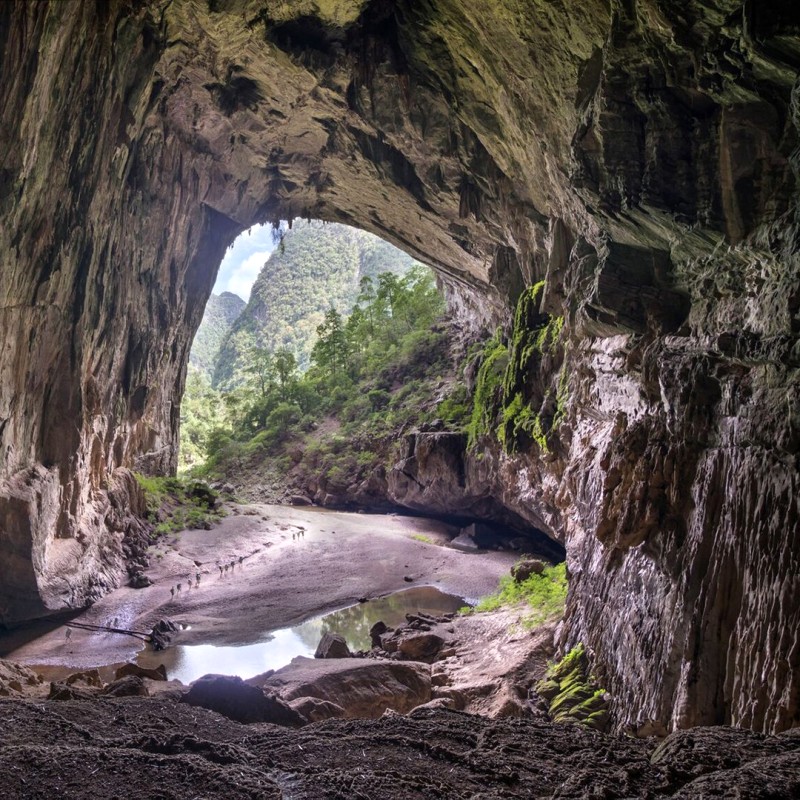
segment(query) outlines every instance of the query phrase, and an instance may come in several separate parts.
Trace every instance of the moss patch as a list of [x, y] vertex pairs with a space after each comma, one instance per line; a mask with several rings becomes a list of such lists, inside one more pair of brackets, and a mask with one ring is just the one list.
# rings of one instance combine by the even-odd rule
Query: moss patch
[[590, 673], [590, 666], [584, 645], [579, 644], [558, 662], [550, 666], [544, 679], [536, 684], [536, 691], [548, 704], [550, 714], [554, 722], [583, 724], [602, 731], [606, 729], [608, 722], [608, 710], [605, 690], [597, 686], [596, 681]]
[[473, 399], [472, 413], [468, 427], [468, 447], [473, 449], [479, 438], [489, 433], [493, 427], [498, 403], [502, 396], [502, 385], [508, 365], [508, 349], [502, 340], [502, 332], [498, 329], [490, 340], [486, 343], [480, 356], [480, 366], [478, 370]]
[[557, 386], [546, 390], [536, 403], [535, 378], [539, 376], [544, 358], [550, 363], [557, 354], [564, 324], [564, 317], [554, 317], [538, 311], [545, 282], [539, 282], [522, 293], [517, 304], [511, 335], [506, 345], [499, 330], [484, 346], [474, 392], [472, 415], [468, 428], [470, 448], [474, 448], [481, 436], [493, 433], [506, 452], [513, 453], [526, 442], [534, 442], [543, 452], [549, 452], [548, 437], [563, 422], [568, 394], [568, 378], [565, 364], [560, 369]]

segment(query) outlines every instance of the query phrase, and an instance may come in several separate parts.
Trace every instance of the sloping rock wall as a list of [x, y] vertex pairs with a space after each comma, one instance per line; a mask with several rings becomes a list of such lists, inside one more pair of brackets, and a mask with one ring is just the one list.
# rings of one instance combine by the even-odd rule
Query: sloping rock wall
[[544, 279], [538, 311], [565, 319], [555, 352], [517, 376], [531, 404], [553, 422], [545, 447], [533, 441], [510, 457], [488, 436], [478, 466], [496, 501], [565, 542], [572, 579], [563, 644], [584, 641], [614, 698], [618, 725], [726, 722], [774, 731], [798, 722], [800, 612], [798, 506], [800, 271], [797, 252], [798, 20], [794, 4], [642, 0], [569, 4], [439, 0], [433, 2], [225, 0], [119, 3], [5, 3], [0, 6], [0, 509], [0, 610], [6, 623], [89, 602], [122, 578], [125, 521], [109, 498], [132, 469], [166, 473], [174, 468], [178, 412], [188, 350], [225, 247], [251, 223], [302, 216], [352, 223], [379, 234], [438, 268], [454, 310], [477, 327], [507, 322], [523, 288]]

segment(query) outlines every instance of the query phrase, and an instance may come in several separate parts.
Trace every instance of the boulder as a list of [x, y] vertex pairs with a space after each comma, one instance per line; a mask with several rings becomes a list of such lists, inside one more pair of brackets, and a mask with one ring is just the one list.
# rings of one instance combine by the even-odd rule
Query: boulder
[[371, 627], [369, 632], [371, 640], [372, 647], [382, 647], [381, 636], [386, 633], [389, 629], [383, 621], [378, 621]]
[[308, 496], [304, 495], [292, 495], [289, 500], [290, 504], [293, 506], [299, 507], [312, 506], [314, 502]]
[[131, 675], [142, 678], [146, 678], [157, 681], [167, 681], [167, 673], [165, 665], [162, 664], [155, 668], [144, 668], [135, 663], [129, 662], [118, 668], [115, 672], [115, 679], [119, 679]]
[[456, 710], [462, 710], [466, 708], [468, 699], [464, 692], [455, 688], [445, 687], [436, 687], [432, 689], [432, 699], [443, 699], [453, 703], [452, 707]]
[[138, 571], [132, 575], [129, 582], [129, 587], [139, 589], [148, 587], [152, 584], [152, 580], [142, 572]]
[[306, 719], [280, 698], [259, 688], [246, 684], [240, 677], [209, 674], [192, 683], [190, 689], [181, 699], [182, 703], [205, 708], [242, 723], [268, 722], [291, 727], [298, 727], [306, 723]]
[[534, 574], [542, 574], [547, 565], [543, 562], [537, 559], [526, 559], [514, 565], [511, 569], [511, 574], [515, 582], [522, 583]]
[[429, 710], [454, 710], [456, 705], [454, 700], [449, 697], [438, 697], [411, 710], [408, 714], [409, 716], [414, 717], [418, 715], [422, 715], [422, 712]]
[[316, 650], [314, 657], [318, 659], [325, 659], [348, 658], [352, 655], [344, 637], [327, 631], [323, 636]]
[[444, 639], [439, 635], [432, 633], [421, 633], [403, 636], [397, 643], [397, 648], [404, 658], [414, 661], [422, 661], [428, 663], [432, 662], [435, 657], [439, 652], [444, 644]]
[[83, 688], [73, 685], [69, 685], [63, 682], [51, 682], [48, 696], [48, 700], [62, 701], [79, 700], [88, 700], [92, 699], [96, 696], [97, 692], [89, 689]]
[[440, 672], [432, 674], [431, 682], [433, 687], [438, 687], [450, 685], [452, 684], [452, 679], [447, 672]]
[[478, 546], [473, 538], [467, 534], [461, 533], [450, 542], [450, 545], [458, 549], [469, 551], [475, 551], [479, 549]]
[[401, 662], [378, 659], [346, 659], [320, 660], [297, 656], [290, 664], [274, 673], [266, 682], [265, 688], [275, 691], [286, 701], [312, 696], [342, 706], [346, 718], [379, 718], [387, 708], [403, 713], [431, 699], [430, 668], [424, 664], [413, 662]]
[[289, 702], [290, 706], [310, 722], [319, 722], [328, 719], [345, 717], [345, 710], [339, 705], [332, 702], [314, 697], [301, 697]]
[[97, 669], [92, 669], [70, 674], [64, 681], [65, 685], [72, 686], [78, 684], [82, 684], [87, 687], [98, 688], [102, 688], [103, 682]]
[[494, 548], [497, 544], [498, 539], [493, 530], [487, 525], [480, 523], [473, 523], [463, 528], [462, 527], [460, 534], [450, 542], [451, 546], [464, 550], [471, 551]]
[[126, 675], [111, 682], [102, 690], [101, 694], [113, 697], [149, 696], [149, 692], [142, 678], [136, 675]]
[[40, 685], [43, 681], [41, 677], [26, 667], [7, 661], [0, 659], [0, 697], [9, 696], [15, 696], [23, 694], [26, 687], [35, 687]]
[[162, 619], [157, 622], [150, 634], [150, 643], [154, 650], [159, 651], [165, 649], [171, 642], [173, 635], [180, 630], [179, 626], [170, 620]]

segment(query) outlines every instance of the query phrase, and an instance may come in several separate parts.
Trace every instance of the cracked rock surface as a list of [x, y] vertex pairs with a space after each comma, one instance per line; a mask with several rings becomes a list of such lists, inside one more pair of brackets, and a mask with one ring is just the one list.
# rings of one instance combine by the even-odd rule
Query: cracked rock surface
[[794, 798], [800, 786], [800, 744], [796, 735], [765, 737], [742, 730], [700, 728], [672, 735], [657, 748], [649, 741], [600, 734], [577, 726], [561, 726], [527, 720], [491, 720], [457, 712], [421, 709], [406, 716], [391, 713], [377, 720], [330, 720], [295, 729], [260, 723], [243, 725], [206, 710], [160, 699], [131, 698], [41, 703], [0, 700], [0, 797], [48, 798], [58, 796], [100, 799], [118, 797], [121, 785], [135, 786], [138, 794], [172, 799], [201, 795], [208, 798], [293, 798], [313, 800], [375, 797], [396, 798], [505, 798], [668, 797], [731, 796], [742, 784], [753, 798]]

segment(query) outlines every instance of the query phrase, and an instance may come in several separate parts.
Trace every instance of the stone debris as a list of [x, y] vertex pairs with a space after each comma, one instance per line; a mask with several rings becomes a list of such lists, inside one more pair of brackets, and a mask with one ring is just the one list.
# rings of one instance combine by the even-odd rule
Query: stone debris
[[348, 658], [352, 656], [345, 638], [339, 635], [328, 632], [326, 632], [321, 639], [319, 644], [315, 652], [314, 657], [320, 659], [343, 658]]
[[296, 657], [290, 664], [275, 672], [265, 681], [264, 686], [288, 701], [306, 697], [314, 697], [342, 706], [347, 718], [376, 718], [389, 708], [402, 714], [431, 699], [430, 668], [427, 664], [380, 659], [355, 658], [319, 659]]

